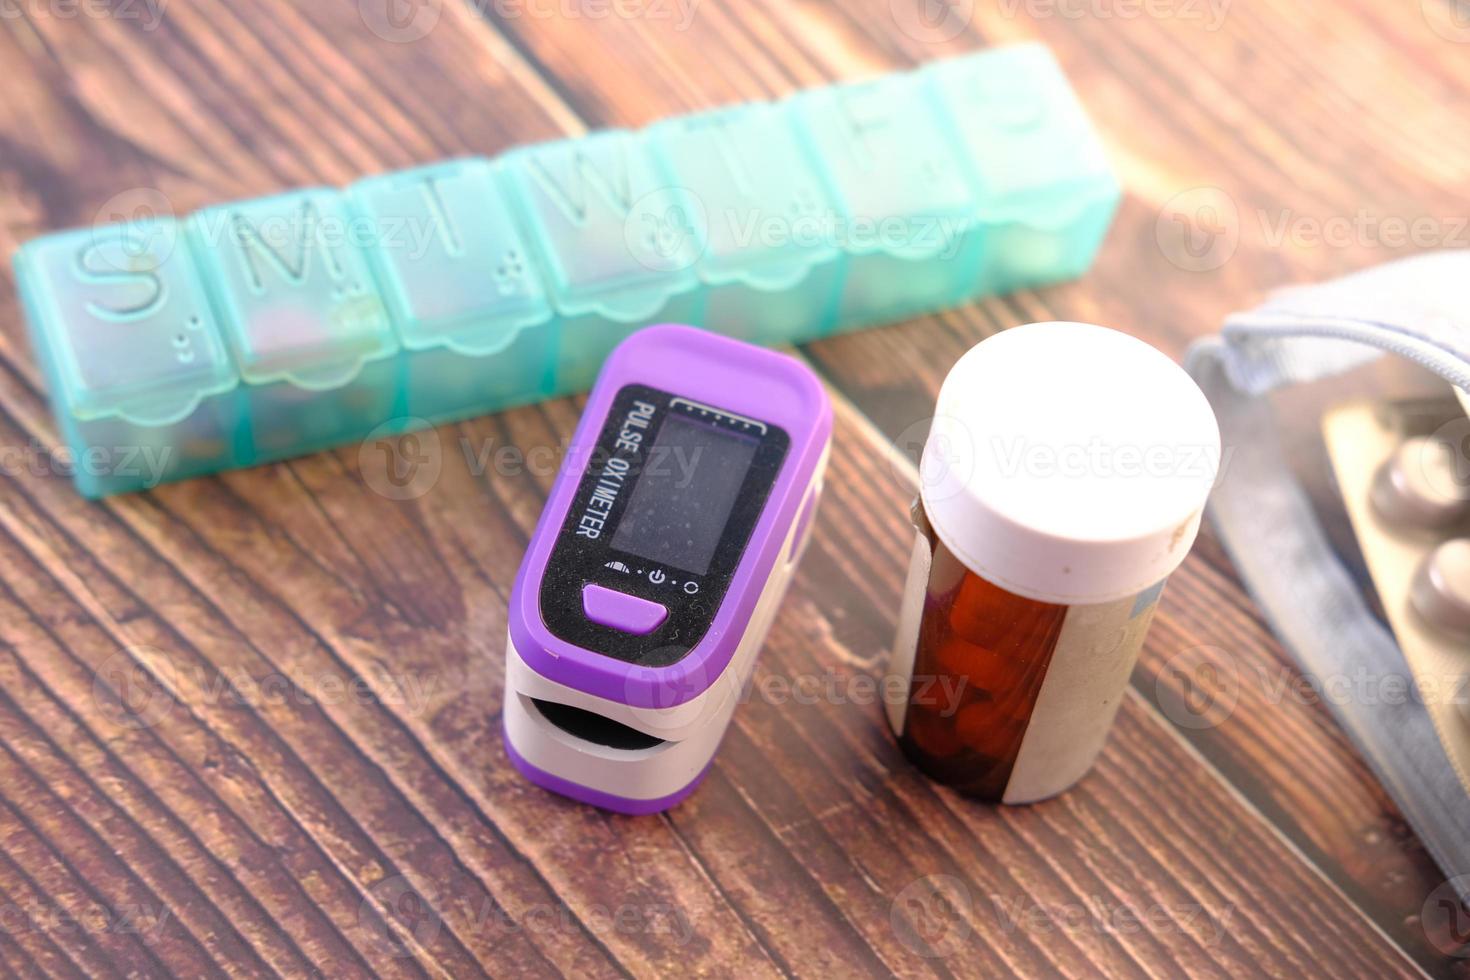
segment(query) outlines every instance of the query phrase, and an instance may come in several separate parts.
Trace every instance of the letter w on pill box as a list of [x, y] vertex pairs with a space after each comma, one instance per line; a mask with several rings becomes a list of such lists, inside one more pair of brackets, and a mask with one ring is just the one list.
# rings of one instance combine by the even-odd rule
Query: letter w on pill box
[[831, 404], [814, 373], [789, 356], [684, 326], [664, 325], [637, 332], [613, 351], [599, 376], [514, 585], [510, 604], [504, 725], [507, 751], [521, 773], [547, 789], [621, 813], [652, 813], [671, 807], [692, 792], [712, 761], [805, 544], [822, 484], [832, 429]]

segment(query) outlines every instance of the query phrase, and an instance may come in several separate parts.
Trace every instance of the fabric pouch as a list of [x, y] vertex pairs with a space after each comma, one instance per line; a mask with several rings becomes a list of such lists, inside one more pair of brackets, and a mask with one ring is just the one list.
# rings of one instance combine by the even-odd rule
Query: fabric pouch
[[[1344, 498], [1357, 491], [1328, 478], [1326, 492], [1314, 492], [1303, 478], [1299, 447], [1307, 424], [1321, 447], [1319, 414], [1281, 412], [1281, 402], [1296, 387], [1351, 382], [1356, 397], [1382, 399], [1381, 393], [1359, 383], [1362, 369], [1388, 351], [1420, 367], [1412, 373], [1433, 381], [1453, 415], [1452, 389], [1470, 412], [1470, 251], [1434, 253], [1385, 265], [1325, 284], [1281, 290], [1256, 310], [1228, 317], [1220, 336], [1200, 341], [1190, 350], [1186, 366], [1209, 398], [1218, 416], [1226, 457], [1209, 509], [1209, 517], [1256, 602], [1307, 677], [1410, 677], [1409, 697], [1349, 697], [1326, 701], [1463, 899], [1470, 900], [1470, 714], [1463, 710], [1470, 676], [1470, 641], [1440, 644], [1440, 665], [1458, 662], [1459, 690], [1426, 698], [1415, 693], [1426, 679], [1407, 636], [1397, 634], [1385, 609], [1407, 597], [1377, 594], [1350, 532], [1344, 546], [1345, 504], [1323, 505], [1335, 493]], [[1460, 479], [1470, 480], [1470, 418], [1456, 431]]]

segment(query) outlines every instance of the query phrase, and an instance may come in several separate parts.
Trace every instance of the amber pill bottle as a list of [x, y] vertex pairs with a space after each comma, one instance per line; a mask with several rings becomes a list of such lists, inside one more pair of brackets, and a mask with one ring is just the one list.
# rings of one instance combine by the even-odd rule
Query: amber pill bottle
[[907, 697], [886, 702], [889, 721], [905, 754], [929, 776], [977, 799], [1023, 804], [1056, 795], [1086, 774], [1104, 745], [1165, 583], [1193, 544], [1220, 461], [1219, 430], [1207, 400], [1183, 369], [1153, 347], [1118, 331], [1080, 323], [1046, 323], [1010, 329], [979, 344], [959, 360], [944, 382], [920, 464], [913, 554], [892, 657], [892, 672], [908, 678]]

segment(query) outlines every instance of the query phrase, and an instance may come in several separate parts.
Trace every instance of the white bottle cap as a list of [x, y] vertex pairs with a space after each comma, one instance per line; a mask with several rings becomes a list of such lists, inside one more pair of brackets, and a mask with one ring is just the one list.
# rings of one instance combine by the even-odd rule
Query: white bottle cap
[[1108, 602], [1135, 595], [1161, 582], [1178, 566], [1191, 547], [1220, 464], [1220, 430], [1207, 399], [1185, 371], [1157, 349], [1123, 333], [1088, 324], [1056, 322], [1008, 329], [976, 346], [958, 361], [944, 382], [921, 466], [921, 494], [931, 526], [949, 549], [974, 572], [1009, 591], [1032, 599], [1068, 605]]

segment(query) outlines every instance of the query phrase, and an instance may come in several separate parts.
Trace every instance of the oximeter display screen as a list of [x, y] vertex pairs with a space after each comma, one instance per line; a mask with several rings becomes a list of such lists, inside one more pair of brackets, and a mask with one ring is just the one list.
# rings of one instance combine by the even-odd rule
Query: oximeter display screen
[[791, 439], [780, 427], [678, 394], [631, 383], [618, 390], [603, 422], [542, 576], [539, 598], [542, 620], [553, 635], [588, 650], [642, 666], [664, 666], [683, 658], [707, 633], [732, 582], [786, 458]]
[[759, 438], [715, 425], [690, 415], [670, 414], [664, 419], [611, 542], [612, 548], [699, 575], [706, 573], [759, 444]]

